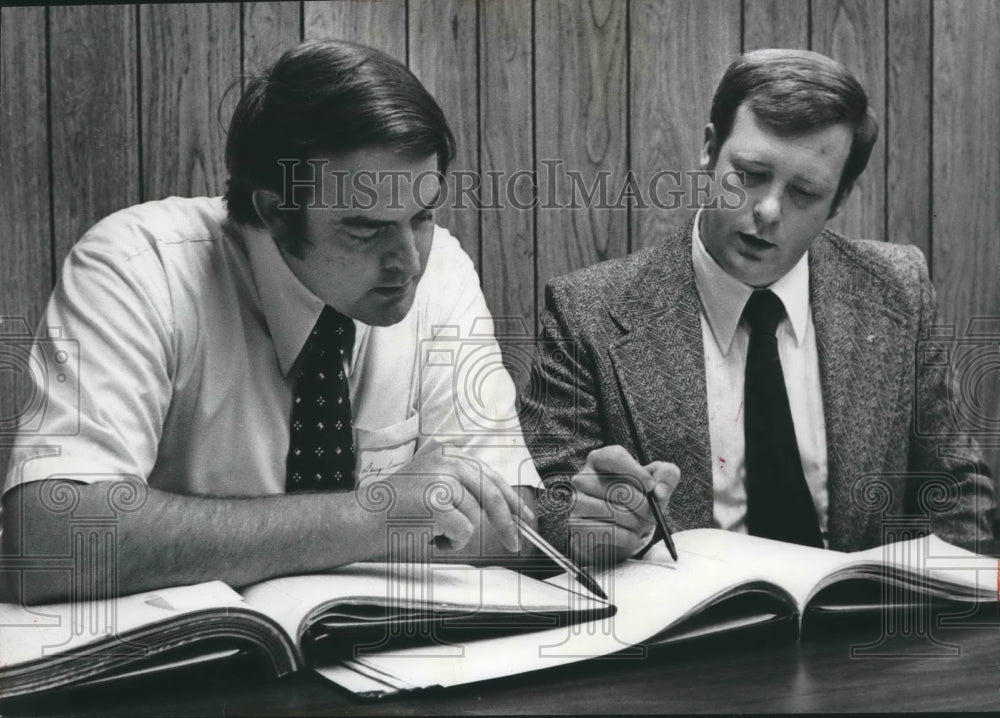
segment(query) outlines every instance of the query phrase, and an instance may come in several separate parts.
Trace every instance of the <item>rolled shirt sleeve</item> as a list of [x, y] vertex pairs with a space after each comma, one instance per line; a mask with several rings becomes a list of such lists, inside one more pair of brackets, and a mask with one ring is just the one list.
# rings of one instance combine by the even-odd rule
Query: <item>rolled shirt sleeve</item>
[[128, 243], [115, 243], [110, 236], [97, 231], [89, 233], [68, 255], [33, 342], [30, 357], [32, 395], [20, 417], [20, 424], [4, 491], [23, 483], [61, 476], [85, 483], [128, 477], [145, 481], [155, 462], [158, 443], [170, 401], [173, 356], [167, 288], [156, 252], [150, 250], [130, 254]]

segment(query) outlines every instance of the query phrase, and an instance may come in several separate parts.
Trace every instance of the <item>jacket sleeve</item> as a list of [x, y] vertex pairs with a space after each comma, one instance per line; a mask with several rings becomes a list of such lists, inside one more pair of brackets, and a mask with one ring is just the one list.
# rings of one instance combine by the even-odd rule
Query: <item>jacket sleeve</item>
[[983, 383], [964, 381], [974, 376], [957, 376], [958, 372], [975, 372], [975, 362], [969, 363], [969, 351], [976, 349], [958, 335], [940, 338], [932, 327], [939, 326], [936, 296], [921, 255], [920, 260], [920, 318], [915, 360], [915, 399], [907, 473], [918, 480], [911, 482], [907, 497], [908, 513], [929, 516], [932, 532], [952, 543], [971, 545], [980, 539], [992, 539], [996, 505], [994, 480], [972, 433], [977, 433], [977, 407], [965, 405], [983, 399], [970, 394], [983, 390]]
[[546, 287], [541, 335], [537, 343], [530, 379], [522, 396], [520, 418], [526, 441], [545, 487], [539, 497], [538, 510], [541, 532], [558, 549], [565, 552], [567, 540], [566, 522], [572, 503], [572, 493], [567, 489], [570, 478], [581, 470], [590, 452], [608, 443], [601, 415], [597, 378], [585, 327], [575, 314], [571, 288], [557, 279]]

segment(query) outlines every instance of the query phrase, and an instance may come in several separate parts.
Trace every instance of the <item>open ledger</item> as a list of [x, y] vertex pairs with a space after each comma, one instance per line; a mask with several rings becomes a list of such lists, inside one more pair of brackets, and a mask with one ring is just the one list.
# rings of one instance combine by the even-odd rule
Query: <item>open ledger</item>
[[308, 667], [352, 692], [372, 698], [433, 686], [451, 686], [551, 667], [646, 646], [680, 641], [769, 623], [801, 625], [802, 618], [818, 612], [848, 612], [932, 600], [971, 603], [997, 601], [997, 561], [970, 553], [930, 536], [851, 554], [804, 547], [713, 529], [697, 529], [674, 534], [680, 560], [674, 564], [660, 544], [642, 560], [630, 560], [606, 570], [591, 572], [609, 595], [609, 602], [590, 595], [566, 574], [540, 581], [505, 569], [433, 564], [357, 564], [326, 574], [274, 579], [237, 592], [220, 582], [167, 589], [107, 601], [28, 607], [0, 605], [0, 698], [86, 681], [102, 680], [235, 654], [252, 646], [268, 656], [278, 676]]
[[[998, 559], [978, 556], [931, 535], [851, 554], [812, 548], [715, 529], [695, 529], [673, 534], [680, 560], [675, 564], [660, 543], [641, 560], [630, 560], [605, 571], [592, 572], [618, 610], [614, 615], [598, 620], [524, 635], [477, 640], [464, 644], [459, 652], [440, 645], [359, 654], [336, 664], [316, 668], [321, 675], [356, 694], [374, 698], [435, 686], [446, 687], [523, 673], [655, 645], [671, 643], [771, 623], [800, 629], [812, 614], [881, 610], [884, 606], [912, 606], [930, 602], [969, 604], [998, 601]], [[568, 585], [563, 574], [548, 580]]]
[[406, 647], [443, 638], [452, 641], [552, 628], [611, 615], [616, 608], [604, 599], [591, 598], [504, 568], [448, 564], [358, 563], [324, 574], [277, 578], [238, 591], [219, 581], [152, 591], [111, 600], [28, 606], [0, 604], [0, 699], [82, 682], [111, 679], [229, 656], [249, 649], [266, 654], [278, 676], [318, 664], [325, 664], [391, 644]]

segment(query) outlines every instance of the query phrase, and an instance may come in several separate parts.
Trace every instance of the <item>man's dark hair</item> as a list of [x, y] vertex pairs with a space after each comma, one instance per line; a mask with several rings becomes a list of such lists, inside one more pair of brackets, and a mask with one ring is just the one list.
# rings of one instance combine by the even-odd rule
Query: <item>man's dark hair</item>
[[[303, 43], [286, 51], [273, 65], [247, 82], [230, 123], [225, 152], [229, 176], [225, 198], [230, 218], [241, 223], [263, 227], [252, 201], [253, 191], [269, 188], [284, 198], [285, 171], [278, 160], [301, 160], [379, 146], [416, 160], [436, 154], [439, 171], [444, 174], [455, 153], [455, 140], [441, 107], [411, 72], [391, 56], [370, 47], [344, 41], [315, 41]], [[291, 235], [283, 239], [288, 251], [299, 255], [303, 239]], [[305, 166], [301, 173], [308, 177], [313, 168]], [[300, 212], [291, 209], [293, 225]]]
[[833, 203], [835, 208], [865, 168], [878, 135], [878, 124], [866, 93], [858, 80], [839, 62], [818, 53], [803, 50], [765, 49], [744, 54], [728, 67], [715, 91], [709, 120], [715, 128], [717, 154], [731, 132], [737, 110], [744, 103], [758, 121], [777, 134], [786, 136], [821, 129], [841, 122], [851, 127], [853, 135], [851, 147]]

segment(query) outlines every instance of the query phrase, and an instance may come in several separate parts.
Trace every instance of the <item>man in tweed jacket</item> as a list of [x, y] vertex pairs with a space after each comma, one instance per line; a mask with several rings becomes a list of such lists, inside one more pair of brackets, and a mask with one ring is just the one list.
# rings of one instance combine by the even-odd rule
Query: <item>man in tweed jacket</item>
[[[771, 288], [785, 304], [785, 376], [802, 462], [827, 547], [840, 551], [860, 550], [892, 539], [900, 516], [953, 542], [967, 543], [990, 536], [995, 504], [992, 480], [975, 446], [955, 423], [946, 366], [924, 361], [927, 352], [918, 351], [936, 317], [935, 297], [923, 255], [913, 246], [846, 239], [823, 226], [838, 211], [867, 160], [878, 130], [861, 85], [838, 63], [812, 52], [756, 51], [733, 62], [716, 92], [702, 156], [702, 168], [726, 174], [743, 201], [733, 210], [717, 195], [684, 227], [654, 247], [553, 280], [546, 289], [543, 342], [521, 415], [542, 478], [570, 480], [586, 499], [572, 516], [585, 519], [602, 487], [594, 479], [593, 452], [614, 449], [625, 467], [677, 465], [680, 477], [662, 482], [673, 490], [664, 507], [674, 530], [712, 526], [746, 531], [745, 457], [740, 413], [746, 333], [740, 310], [754, 289]], [[545, 529], [556, 541], [566, 541], [565, 527], [554, 513]], [[640, 548], [632, 529], [618, 547], [618, 556]], [[729, 377], [724, 365], [735, 360], [738, 370]], [[569, 546], [582, 559], [578, 535]], [[736, 410], [721, 418], [720, 406]]]

